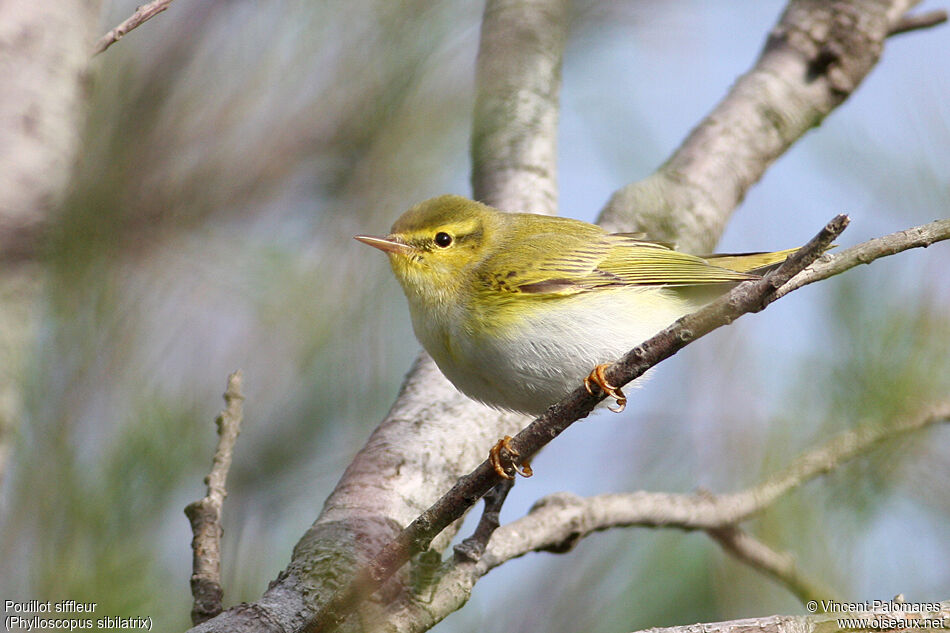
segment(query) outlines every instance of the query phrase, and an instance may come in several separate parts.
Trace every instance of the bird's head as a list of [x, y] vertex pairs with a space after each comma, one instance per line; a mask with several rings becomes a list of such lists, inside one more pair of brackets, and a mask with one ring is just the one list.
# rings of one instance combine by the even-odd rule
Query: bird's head
[[480, 203], [455, 195], [444, 195], [421, 202], [412, 207], [396, 220], [389, 235], [383, 237], [358, 235], [354, 238], [383, 251], [388, 255], [393, 272], [403, 287], [411, 303], [415, 298], [428, 303], [442, 303], [460, 291], [473, 267], [487, 255], [494, 240], [498, 238], [504, 214]]

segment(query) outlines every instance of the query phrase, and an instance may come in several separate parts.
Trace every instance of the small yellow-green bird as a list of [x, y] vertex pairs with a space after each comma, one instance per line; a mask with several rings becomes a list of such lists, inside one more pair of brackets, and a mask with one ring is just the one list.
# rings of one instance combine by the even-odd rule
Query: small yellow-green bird
[[507, 213], [457, 195], [443, 195], [417, 204], [399, 217], [386, 237], [359, 235], [354, 238], [385, 252], [407, 298], [415, 334], [447, 378], [465, 395], [494, 407], [537, 415], [581, 384], [595, 383], [624, 406], [623, 393], [603, 380], [603, 368], [645, 340], [738, 283], [757, 278], [768, 267], [784, 260], [794, 250], [734, 255], [695, 256], [675, 251], [667, 244], [646, 240], [640, 234], [608, 233], [599, 226], [572, 219], [525, 213]]

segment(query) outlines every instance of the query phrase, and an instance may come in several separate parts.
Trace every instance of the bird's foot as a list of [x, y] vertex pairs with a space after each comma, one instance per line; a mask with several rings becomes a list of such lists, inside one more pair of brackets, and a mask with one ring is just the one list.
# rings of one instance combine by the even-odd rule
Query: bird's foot
[[626, 396], [620, 388], [614, 386], [607, 382], [604, 372], [611, 364], [605, 363], [596, 366], [584, 380], [584, 385], [586, 389], [591, 395], [595, 395], [592, 384], [597, 386], [602, 392], [616, 400], [616, 408], [608, 405], [608, 408], [613, 412], [618, 413], [624, 410], [627, 402]]
[[499, 476], [505, 479], [514, 479], [516, 473], [526, 478], [532, 476], [533, 472], [529, 464], [525, 463], [521, 465], [517, 464], [514, 460], [521, 456], [519, 452], [511, 446], [511, 436], [506, 436], [500, 440], [491, 448], [489, 455], [489, 460], [494, 469]]

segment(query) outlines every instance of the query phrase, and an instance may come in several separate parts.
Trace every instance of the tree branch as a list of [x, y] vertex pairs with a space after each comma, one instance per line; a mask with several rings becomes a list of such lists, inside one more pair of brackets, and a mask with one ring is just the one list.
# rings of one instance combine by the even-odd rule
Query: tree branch
[[950, 238], [950, 219], [943, 219], [871, 240], [836, 253], [829, 253], [809, 268], [798, 275], [777, 293], [777, 298], [803, 286], [841, 273], [860, 264], [867, 264], [880, 257], [891, 255], [913, 248], [927, 247], [936, 242]]
[[[781, 616], [738, 620], [715, 623], [704, 623], [700, 625], [688, 625], [671, 627], [653, 628], [637, 633], [697, 633], [697, 629], [705, 633], [748, 633], [752, 631], [760, 631], [770, 633], [824, 633], [837, 632], [843, 629], [851, 632], [868, 631], [880, 632], [881, 628], [870, 626], [870, 622], [876, 615], [879, 619], [882, 614], [871, 612], [855, 612], [823, 615]], [[940, 603], [941, 610], [935, 613], [927, 614], [910, 613], [902, 614], [890, 614], [890, 618], [912, 620], [923, 618], [934, 620], [942, 620], [942, 626], [911, 629], [918, 631], [926, 631], [934, 633], [947, 627], [950, 616], [950, 601]], [[862, 620], [869, 623], [867, 628], [854, 628], [848, 625], [840, 626], [837, 621], [843, 617], [851, 621]], [[907, 629], [889, 629], [903, 631]]]
[[658, 170], [640, 182], [621, 187], [610, 199], [600, 215], [600, 224], [614, 231], [644, 231], [655, 238], [678, 242], [685, 251], [711, 252], [728, 219], [753, 184], [759, 180], [771, 163], [808, 131], [817, 126], [856, 89], [878, 61], [888, 34], [918, 0], [893, 0], [889, 2], [791, 0], [752, 68], [735, 82], [727, 94]]
[[166, 10], [173, 0], [153, 0], [146, 4], [139, 6], [131, 16], [101, 37], [95, 45], [92, 54], [93, 57], [101, 53], [128, 33], [153, 17]]
[[501, 509], [515, 482], [514, 478], [501, 481], [483, 497], [484, 505], [483, 513], [473, 534], [454, 547], [454, 551], [456, 559], [462, 559], [474, 562], [478, 560], [484, 552], [494, 532], [500, 525], [499, 519]]
[[725, 545], [741, 560], [772, 576], [803, 600], [829, 598], [831, 594], [802, 577], [788, 558], [771, 550], [748, 535], [740, 536], [730, 531], [736, 525], [769, 507], [782, 496], [853, 459], [866, 455], [877, 446], [939, 423], [950, 423], [950, 400], [923, 409], [916, 414], [886, 426], [868, 425], [842, 433], [823, 445], [807, 452], [761, 484], [736, 493], [714, 494], [706, 492], [694, 494], [655, 493], [642, 491], [616, 494], [603, 494], [585, 498], [569, 493], [557, 493], [540, 499], [525, 516], [497, 529], [482, 556], [476, 561], [456, 559], [449, 563], [431, 591], [432, 598], [423, 606], [413, 602], [401, 605], [387, 619], [396, 632], [424, 631], [465, 604], [478, 580], [497, 566], [532, 552], [562, 553], [570, 550], [582, 539], [595, 532], [624, 527], [658, 527], [705, 531]]
[[218, 615], [222, 610], [223, 591], [220, 576], [220, 541], [222, 533], [221, 513], [224, 500], [227, 495], [226, 481], [232, 460], [234, 445], [239, 434], [243, 416], [242, 374], [239, 370], [229, 375], [224, 397], [226, 405], [215, 420], [219, 437], [218, 444], [214, 454], [212, 468], [205, 481], [208, 487], [206, 497], [189, 505], [184, 509], [193, 530], [193, 572], [191, 578], [191, 587], [194, 603], [191, 614], [193, 624], [198, 624]]
[[792, 555], [785, 553], [779, 553], [737, 526], [732, 525], [713, 529], [709, 529], [705, 532], [726, 551], [740, 561], [776, 580], [790, 591], [804, 604], [811, 600], [828, 600], [834, 598], [834, 594], [829, 590], [818, 585], [815, 581], [805, 578], [798, 568]]
[[476, 82], [478, 87], [473, 123], [472, 144], [472, 182], [474, 198], [504, 210], [556, 214], [558, 209], [557, 170], [557, 133], [562, 62], [568, 19], [568, 3], [561, 1], [492, 0], [486, 4], [478, 53]]
[[900, 20], [889, 29], [888, 36], [891, 36], [917, 30], [929, 28], [944, 23], [949, 19], [946, 10], [935, 10], [915, 15], [903, 15]]
[[4, 70], [0, 95], [0, 133], [0, 264], [34, 262], [40, 259], [41, 239], [51, 214], [63, 200], [71, 176], [85, 118], [88, 72], [88, 46], [93, 36], [100, 6], [98, 0], [60, 0], [56, 2], [4, 2], [0, 11], [0, 48]]

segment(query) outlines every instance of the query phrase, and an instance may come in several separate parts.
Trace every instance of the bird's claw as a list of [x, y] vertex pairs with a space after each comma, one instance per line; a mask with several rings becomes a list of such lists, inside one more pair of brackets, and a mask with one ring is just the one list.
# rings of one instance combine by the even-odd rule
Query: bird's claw
[[491, 449], [489, 455], [489, 461], [498, 475], [503, 478], [510, 480], [515, 478], [515, 475], [509, 473], [509, 468], [515, 473], [527, 478], [532, 476], [533, 472], [528, 462], [520, 465], [514, 461], [521, 454], [511, 446], [512, 437], [506, 435], [503, 439], [499, 440]]
[[592, 384], [597, 386], [600, 391], [616, 400], [616, 407], [608, 405], [608, 408], [613, 412], [618, 413], [624, 410], [627, 402], [626, 396], [621, 389], [610, 384], [606, 379], [604, 372], [611, 364], [605, 363], [596, 366], [584, 380], [584, 385], [589, 394], [595, 395]]

